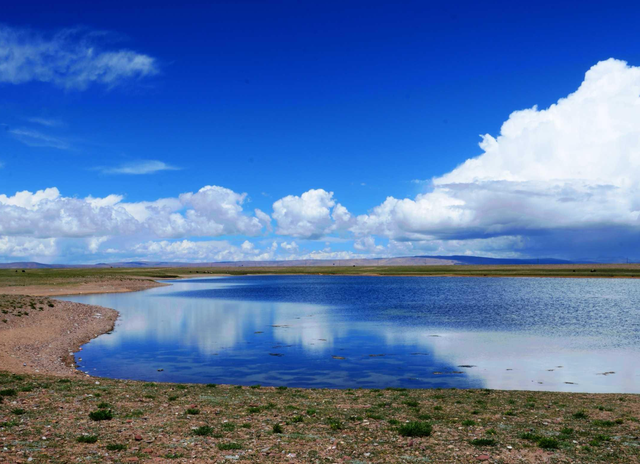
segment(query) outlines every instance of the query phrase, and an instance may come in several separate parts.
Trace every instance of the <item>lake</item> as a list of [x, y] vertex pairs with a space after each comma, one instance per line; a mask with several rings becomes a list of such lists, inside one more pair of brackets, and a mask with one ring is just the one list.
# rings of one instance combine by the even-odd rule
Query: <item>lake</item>
[[501, 278], [331, 276], [288, 276], [218, 277], [171, 281], [171, 285], [134, 293], [69, 296], [60, 299], [115, 308], [121, 315], [113, 332], [99, 336], [75, 354], [79, 369], [97, 376], [152, 381], [305, 387], [356, 388], [480, 388], [590, 392], [640, 393], [640, 280], [626, 279]]

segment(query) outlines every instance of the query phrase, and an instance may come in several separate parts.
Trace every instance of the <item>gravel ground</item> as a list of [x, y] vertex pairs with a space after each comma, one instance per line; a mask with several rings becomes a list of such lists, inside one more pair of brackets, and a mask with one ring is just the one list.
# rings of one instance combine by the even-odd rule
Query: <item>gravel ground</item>
[[39, 373], [66, 376], [82, 375], [74, 368], [72, 353], [78, 350], [80, 346], [95, 337], [112, 329], [117, 318], [117, 311], [106, 308], [70, 302], [52, 300], [48, 298], [13, 295], [0, 295], [0, 368], [16, 373]]
[[640, 454], [640, 396], [480, 390], [334, 390], [162, 384], [80, 377], [72, 379], [0, 373], [0, 462], [21, 463], [114, 462], [193, 463], [216, 462], [393, 463], [429, 462], [434, 463], [638, 463]]

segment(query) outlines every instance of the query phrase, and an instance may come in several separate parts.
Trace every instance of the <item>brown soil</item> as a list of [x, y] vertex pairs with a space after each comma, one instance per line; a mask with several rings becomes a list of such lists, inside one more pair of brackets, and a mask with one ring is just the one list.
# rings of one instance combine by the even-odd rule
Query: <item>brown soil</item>
[[104, 279], [100, 278], [88, 279], [84, 279], [80, 282], [69, 283], [64, 281], [55, 283], [53, 282], [47, 284], [22, 286], [8, 286], [0, 287], [0, 294], [11, 295], [50, 296], [56, 296], [86, 294], [115, 293], [133, 292], [166, 285], [149, 279], [131, 277], [126, 279]]
[[112, 330], [118, 314], [115, 310], [101, 307], [44, 298], [7, 295], [0, 295], [0, 367], [15, 373], [39, 373], [63, 376], [79, 375], [74, 366], [72, 353], [78, 350], [81, 345], [101, 334]]

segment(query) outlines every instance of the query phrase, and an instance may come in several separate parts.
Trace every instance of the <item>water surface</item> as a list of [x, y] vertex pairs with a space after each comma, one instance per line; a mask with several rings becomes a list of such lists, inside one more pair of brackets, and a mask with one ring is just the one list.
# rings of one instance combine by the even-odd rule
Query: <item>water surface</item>
[[67, 300], [110, 307], [121, 312], [114, 331], [90, 341], [76, 356], [80, 369], [99, 376], [152, 381], [278, 385], [297, 387], [377, 388], [392, 387], [425, 388], [445, 387], [519, 389], [594, 392], [640, 392], [640, 280], [616, 279], [498, 278], [323, 276], [241, 276], [173, 281], [172, 285], [135, 293], [71, 296]]

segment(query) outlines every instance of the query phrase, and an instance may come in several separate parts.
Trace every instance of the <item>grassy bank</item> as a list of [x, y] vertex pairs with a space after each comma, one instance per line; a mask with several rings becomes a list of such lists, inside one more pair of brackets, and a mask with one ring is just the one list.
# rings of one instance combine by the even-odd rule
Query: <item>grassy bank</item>
[[4, 449], [0, 453], [0, 460], [7, 462], [77, 462], [221, 462], [227, 459], [248, 462], [439, 462], [536, 462], [627, 463], [638, 462], [640, 447], [640, 397], [636, 395], [603, 395], [475, 390], [327, 390], [146, 383], [103, 379], [64, 379], [42, 376], [18, 376], [2, 372], [0, 376], [0, 435]]
[[110, 268], [52, 269], [0, 270], [0, 287], [43, 285], [73, 285], [86, 282], [108, 282], [127, 281], [133, 279], [151, 279], [174, 278], [180, 276], [286, 274], [331, 275], [399, 275], [422, 276], [470, 276], [541, 277], [640, 278], [640, 264], [601, 264], [599, 265], [566, 265], [460, 266], [368, 266], [344, 267], [336, 266], [310, 267], [216, 267], [206, 268], [202, 267], [192, 268], [179, 267], [147, 268]]

